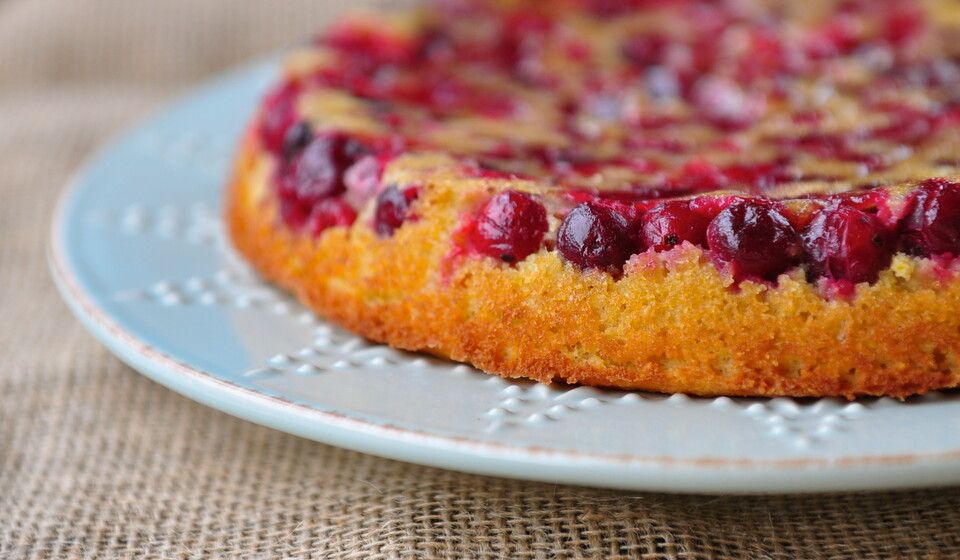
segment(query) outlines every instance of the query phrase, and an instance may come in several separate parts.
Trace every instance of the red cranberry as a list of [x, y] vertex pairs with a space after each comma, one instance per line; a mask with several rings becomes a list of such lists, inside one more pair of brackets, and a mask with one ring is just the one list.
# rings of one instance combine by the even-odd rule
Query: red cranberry
[[281, 152], [284, 158], [291, 158], [304, 149], [310, 143], [313, 138], [313, 133], [312, 128], [307, 121], [299, 121], [288, 128], [284, 136]]
[[537, 9], [515, 11], [504, 17], [499, 37], [496, 43], [497, 54], [502, 65], [511, 71], [514, 77], [523, 82], [531, 85], [548, 83], [549, 79], [541, 62], [544, 38], [554, 26], [554, 21]]
[[730, 180], [719, 167], [707, 161], [700, 159], [693, 159], [685, 164], [675, 177], [670, 182], [670, 186], [678, 192], [701, 192], [721, 189], [727, 186]]
[[282, 84], [268, 94], [265, 98], [259, 124], [259, 136], [265, 148], [272, 153], [280, 153], [288, 130], [297, 120], [295, 101], [301, 89], [299, 82], [290, 81]]
[[632, 12], [643, 6], [644, 0], [585, 0], [584, 5], [589, 12], [597, 17], [610, 18], [621, 16]]
[[577, 206], [566, 215], [558, 231], [557, 248], [564, 258], [582, 269], [600, 269], [618, 271], [637, 248], [629, 235], [627, 220], [609, 206], [593, 202], [587, 202]]
[[896, 9], [887, 15], [883, 24], [883, 29], [885, 37], [891, 44], [898, 46], [903, 46], [922, 34], [925, 29], [927, 24], [926, 17], [922, 9], [903, 6]]
[[688, 201], [691, 210], [705, 217], [709, 220], [713, 220], [717, 215], [735, 201], [744, 199], [739, 195], [722, 195], [720, 196], [699, 196]]
[[909, 253], [924, 256], [930, 256], [945, 253], [960, 255], [960, 184], [941, 178], [933, 178], [923, 182], [915, 192], [912, 209], [902, 224], [901, 243], [904, 250]]
[[351, 138], [335, 134], [327, 134], [314, 137], [303, 149], [285, 158], [277, 168], [276, 186], [281, 205], [281, 212], [286, 223], [292, 227], [299, 228], [310, 214], [313, 207], [323, 199], [338, 195], [344, 191], [343, 176], [345, 171], [365, 150], [362, 144]]
[[294, 154], [279, 167], [278, 185], [281, 197], [293, 197], [303, 202], [311, 204], [321, 199], [341, 193], [344, 189], [343, 180], [343, 173], [353, 162], [353, 147], [350, 140], [338, 135], [322, 135], [314, 138], [299, 152]]
[[780, 183], [795, 180], [801, 178], [788, 167], [788, 159], [784, 157], [771, 162], [747, 164], [737, 164], [726, 167], [723, 171], [725, 176], [734, 184], [744, 185], [763, 190], [773, 187]]
[[817, 214], [802, 233], [812, 273], [815, 277], [825, 277], [834, 280], [847, 280], [854, 283], [875, 281], [880, 271], [889, 265], [895, 248], [893, 237], [876, 216], [850, 206], [842, 205], [835, 208], [824, 209]]
[[749, 43], [749, 48], [744, 56], [738, 60], [738, 78], [746, 83], [756, 79], [776, 76], [789, 70], [791, 66], [790, 53], [782, 38], [776, 31], [766, 28], [751, 29]]
[[792, 117], [793, 122], [800, 124], [819, 124], [825, 117], [824, 112], [813, 109], [798, 112], [793, 114]]
[[628, 256], [640, 252], [644, 248], [642, 220], [646, 212], [659, 205], [657, 200], [651, 200], [639, 199], [631, 193], [619, 193], [615, 191], [599, 192], [597, 199], [592, 200], [595, 205], [605, 207], [621, 222], [625, 225], [627, 238], [624, 247], [628, 252]]
[[798, 263], [803, 254], [803, 245], [800, 237], [788, 220], [769, 203], [756, 200], [737, 200], [718, 214], [708, 226], [707, 239], [709, 247], [717, 260], [731, 265], [736, 280], [752, 277], [773, 280], [780, 274]]
[[410, 205], [419, 197], [419, 188], [414, 186], [401, 189], [393, 184], [381, 192], [377, 199], [374, 214], [373, 225], [376, 233], [382, 237], [392, 236], [395, 230], [401, 226], [410, 216]]
[[417, 55], [417, 59], [430, 63], [440, 65], [452, 63], [456, 55], [456, 43], [450, 33], [442, 28], [438, 27], [430, 27], [422, 34]]
[[554, 174], [562, 176], [572, 173], [577, 173], [587, 175], [597, 172], [601, 164], [586, 154], [573, 149], [544, 146], [530, 146], [524, 150], [524, 155], [534, 159]]
[[642, 219], [643, 246], [660, 251], [668, 250], [685, 241], [700, 246], [706, 246], [706, 230], [710, 220], [692, 210], [686, 201], [678, 201], [661, 204], [645, 214]]
[[496, 258], [508, 263], [516, 262], [539, 250], [542, 241], [548, 227], [546, 209], [529, 195], [515, 191], [503, 191], [489, 199], [479, 210], [469, 234], [469, 242], [472, 249], [482, 254]]
[[356, 219], [357, 215], [355, 211], [351, 206], [341, 199], [337, 198], [331, 198], [322, 200], [314, 206], [306, 223], [305, 230], [311, 235], [315, 237], [330, 227], [341, 226], [351, 226]]
[[290, 229], [298, 230], [303, 227], [310, 215], [311, 211], [311, 206], [303, 204], [294, 199], [284, 198], [279, 198], [279, 213], [283, 223], [287, 225]]
[[662, 35], [654, 33], [638, 35], [628, 38], [623, 44], [621, 48], [622, 54], [628, 61], [637, 66], [643, 67], [659, 63], [662, 59], [669, 45], [669, 39]]
[[832, 20], [808, 33], [804, 42], [804, 49], [809, 58], [818, 60], [846, 54], [854, 50], [860, 43], [860, 39], [857, 35], [856, 19], [842, 13], [835, 16]]

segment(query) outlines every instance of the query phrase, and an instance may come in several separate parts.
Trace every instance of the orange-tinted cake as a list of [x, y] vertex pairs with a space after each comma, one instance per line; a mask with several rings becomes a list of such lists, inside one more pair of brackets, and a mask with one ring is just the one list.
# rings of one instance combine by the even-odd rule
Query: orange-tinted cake
[[322, 316], [377, 341], [464, 361], [500, 376], [703, 395], [906, 395], [960, 384], [960, 6], [955, 0], [764, 1], [760, 0], [447, 0], [402, 14], [349, 17], [288, 56], [281, 81], [268, 93], [242, 144], [228, 196], [228, 225], [234, 245], [267, 278], [285, 287]]

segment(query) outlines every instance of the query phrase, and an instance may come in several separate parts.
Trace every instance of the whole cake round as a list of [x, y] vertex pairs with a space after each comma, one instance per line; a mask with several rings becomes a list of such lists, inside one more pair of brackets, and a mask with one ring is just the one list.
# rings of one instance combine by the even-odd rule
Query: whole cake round
[[500, 376], [699, 395], [902, 396], [960, 384], [960, 31], [960, 6], [953, 0], [781, 0], [448, 0], [402, 13], [349, 17], [288, 56], [281, 81], [269, 92], [242, 142], [228, 196], [229, 233], [236, 247], [264, 276], [288, 289], [320, 315], [376, 341], [463, 361]]

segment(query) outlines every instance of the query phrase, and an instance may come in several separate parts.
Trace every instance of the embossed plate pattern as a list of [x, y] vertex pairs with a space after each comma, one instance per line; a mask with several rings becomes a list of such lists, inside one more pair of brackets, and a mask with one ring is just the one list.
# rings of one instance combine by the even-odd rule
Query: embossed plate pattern
[[273, 62], [255, 65], [221, 79], [122, 137], [85, 168], [63, 197], [54, 221], [50, 258], [54, 276], [69, 305], [90, 330], [123, 360], [157, 381], [203, 403], [249, 420], [316, 440], [389, 457], [452, 469], [537, 480], [622, 488], [694, 492], [795, 492], [920, 486], [960, 482], [960, 401], [956, 393], [937, 393], [903, 403], [891, 400], [706, 399], [513, 382], [479, 373], [470, 367], [378, 346], [321, 321], [282, 292], [260, 281], [226, 246], [219, 216], [220, 198], [234, 144], [258, 97], [276, 71]]

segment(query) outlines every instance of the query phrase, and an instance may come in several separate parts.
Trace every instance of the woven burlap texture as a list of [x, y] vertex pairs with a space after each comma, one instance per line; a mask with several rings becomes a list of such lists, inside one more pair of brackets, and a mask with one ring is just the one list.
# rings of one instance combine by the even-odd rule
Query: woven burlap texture
[[44, 250], [54, 198], [71, 175], [102, 142], [199, 80], [257, 54], [269, 52], [311, 32], [350, 2], [186, 0], [0, 0], [0, 311], [0, 558], [484, 558], [840, 558], [947, 557], [960, 555], [960, 493], [955, 490], [811, 497], [691, 497], [592, 490], [465, 475], [400, 463], [333, 448], [256, 426], [200, 406], [155, 384], [122, 365], [79, 327], [58, 298], [45, 267]]

